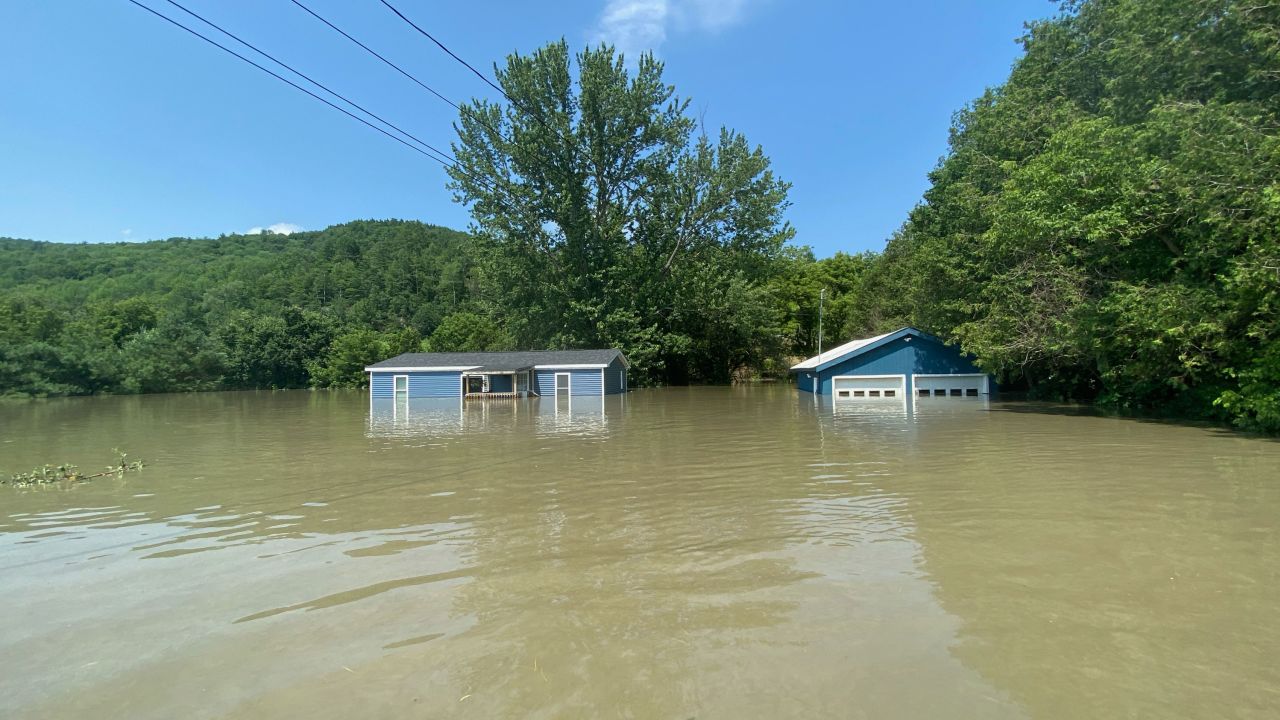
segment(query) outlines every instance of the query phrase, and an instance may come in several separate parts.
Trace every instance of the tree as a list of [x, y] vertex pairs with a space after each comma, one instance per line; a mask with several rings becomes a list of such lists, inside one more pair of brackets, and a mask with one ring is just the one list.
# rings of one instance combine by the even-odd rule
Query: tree
[[390, 345], [382, 335], [370, 329], [356, 329], [344, 333], [335, 338], [321, 360], [314, 360], [307, 365], [312, 384], [318, 387], [363, 387], [369, 381], [363, 369], [373, 363], [386, 359], [390, 354]]
[[330, 321], [320, 314], [290, 306], [273, 315], [262, 315], [241, 311], [217, 332], [225, 350], [228, 383], [233, 387], [252, 388], [275, 388], [306, 387], [308, 379], [305, 363], [318, 357], [329, 344], [333, 333]]
[[1123, 409], [1231, 419], [1242, 426], [1280, 431], [1280, 375], [1275, 372], [1280, 332], [1280, 135], [1280, 6], [1239, 1], [1083, 0], [1066, 4], [1063, 16], [1030, 25], [1020, 58], [1006, 83], [986, 93], [956, 116], [948, 155], [931, 175], [932, 186], [877, 265], [896, 270], [904, 281], [897, 286], [914, 323], [962, 342], [989, 369], [1042, 395], [1093, 398]]
[[687, 114], [688, 102], [662, 81], [663, 66], [649, 54], [640, 56], [633, 74], [612, 47], [589, 48], [572, 58], [563, 40], [525, 56], [513, 54], [496, 76], [511, 105], [475, 100], [461, 110], [453, 151], [459, 163], [449, 170], [455, 197], [471, 206], [486, 288], [520, 347], [617, 346], [628, 354], [639, 377], [647, 381], [724, 380], [736, 365], [762, 357], [777, 341], [779, 316], [759, 293], [780, 267], [778, 260], [793, 231], [782, 219], [789, 185], [773, 176], [768, 158], [739, 134], [723, 128], [715, 139], [707, 136]]
[[478, 313], [467, 311], [459, 311], [445, 317], [430, 336], [421, 343], [422, 350], [429, 352], [473, 352], [511, 349], [511, 339], [492, 319]]

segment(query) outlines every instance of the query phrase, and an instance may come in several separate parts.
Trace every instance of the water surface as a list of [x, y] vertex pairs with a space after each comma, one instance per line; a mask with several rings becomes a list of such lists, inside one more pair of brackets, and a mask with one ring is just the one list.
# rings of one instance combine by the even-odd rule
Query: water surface
[[1209, 429], [1068, 414], [1045, 407], [961, 400], [834, 411], [785, 387], [648, 390], [598, 401], [374, 404], [363, 393], [243, 393], [74, 399], [0, 405], [0, 471], [16, 472], [47, 461], [106, 465], [115, 446], [149, 462], [144, 472], [67, 487], [0, 491], [0, 718], [397, 718], [401, 717], [844, 718], [1271, 718], [1280, 712], [1280, 443]]

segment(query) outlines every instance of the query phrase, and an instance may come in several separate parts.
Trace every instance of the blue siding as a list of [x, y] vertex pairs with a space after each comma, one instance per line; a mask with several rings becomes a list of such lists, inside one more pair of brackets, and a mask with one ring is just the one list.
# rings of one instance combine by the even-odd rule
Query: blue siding
[[813, 392], [813, 371], [803, 371], [798, 373], [797, 382], [797, 386], [799, 390], [807, 392]]
[[381, 373], [373, 372], [371, 376], [370, 389], [372, 397], [376, 399], [390, 399], [393, 395], [393, 373]]
[[601, 369], [587, 369], [585, 370], [571, 370], [571, 394], [576, 396], [585, 395], [592, 395], [599, 396], [603, 394], [602, 384], [603, 378]]
[[392, 398], [394, 393], [394, 375], [408, 375], [408, 398], [430, 398], [459, 397], [461, 390], [461, 372], [453, 372], [411, 372], [405, 373], [383, 372], [372, 372], [371, 393], [374, 399]]
[[627, 385], [625, 376], [626, 370], [622, 362], [621, 358], [616, 358], [609, 366], [605, 368], [605, 390], [606, 394], [616, 394], [624, 392]]
[[495, 375], [490, 377], [490, 392], [514, 392], [513, 380], [513, 376], [507, 375]]
[[[908, 398], [914, 395], [911, 379], [912, 374], [983, 374], [982, 370], [954, 346], [948, 346], [929, 338], [916, 335], [907, 335], [866, 352], [823, 368], [818, 374], [818, 393], [825, 395], [832, 394], [832, 378], [836, 376], [853, 375], [906, 375], [906, 392]], [[796, 384], [801, 391], [813, 392], [814, 382], [809, 376], [814, 371], [799, 371]]]
[[539, 395], [548, 396], [554, 394], [554, 370], [547, 370], [539, 369], [534, 371], [533, 384], [532, 390]]
[[542, 368], [535, 370], [535, 389], [538, 394], [544, 396], [555, 396], [555, 373], [560, 372], [568, 372], [571, 376], [570, 386], [572, 395], [576, 396], [589, 395], [601, 396], [601, 369], [569, 369]]

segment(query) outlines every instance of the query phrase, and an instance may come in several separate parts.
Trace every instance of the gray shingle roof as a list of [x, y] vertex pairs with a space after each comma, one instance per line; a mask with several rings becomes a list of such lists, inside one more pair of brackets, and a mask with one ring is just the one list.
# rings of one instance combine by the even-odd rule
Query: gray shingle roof
[[420, 353], [406, 353], [369, 365], [365, 370], [376, 370], [380, 368], [407, 368], [458, 367], [475, 368], [488, 372], [518, 371], [538, 365], [608, 365], [620, 356], [626, 365], [626, 358], [618, 349], [593, 349], [588, 350], [536, 351]]

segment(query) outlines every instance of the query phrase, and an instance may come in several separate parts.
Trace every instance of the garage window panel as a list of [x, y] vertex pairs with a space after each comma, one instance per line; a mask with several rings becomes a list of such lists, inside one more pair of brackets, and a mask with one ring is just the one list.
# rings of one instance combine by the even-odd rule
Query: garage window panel
[[873, 400], [898, 399], [905, 395], [906, 375], [843, 375], [832, 377], [832, 393], [837, 401], [848, 402], [858, 400]]
[[979, 398], [988, 392], [988, 377], [980, 374], [954, 374], [952, 375], [912, 375], [912, 381], [919, 398]]

